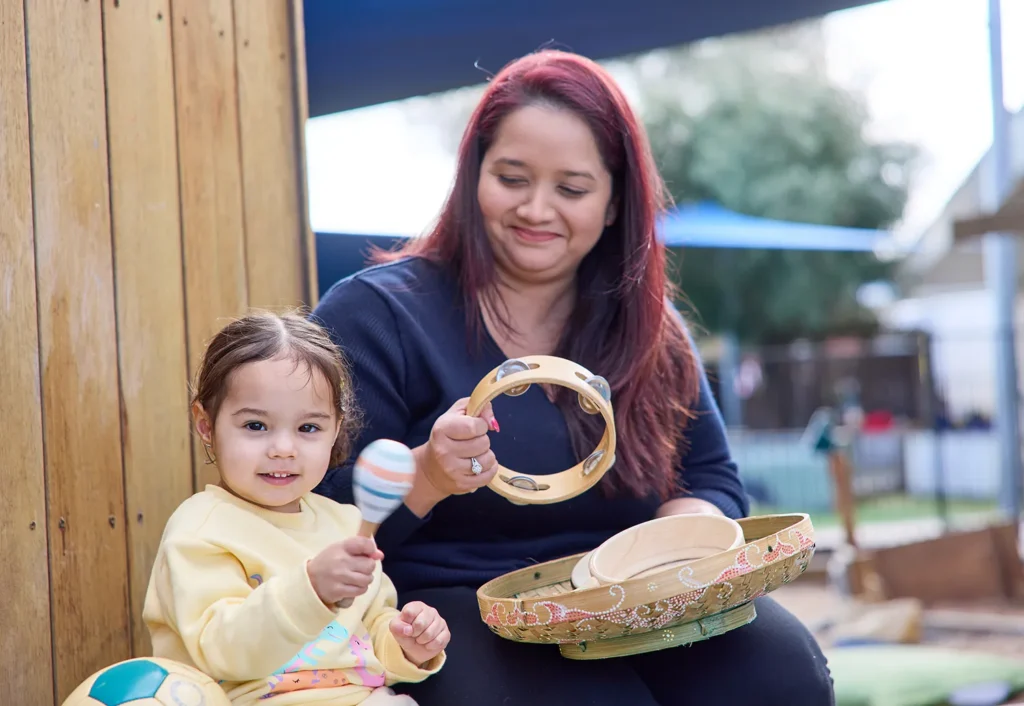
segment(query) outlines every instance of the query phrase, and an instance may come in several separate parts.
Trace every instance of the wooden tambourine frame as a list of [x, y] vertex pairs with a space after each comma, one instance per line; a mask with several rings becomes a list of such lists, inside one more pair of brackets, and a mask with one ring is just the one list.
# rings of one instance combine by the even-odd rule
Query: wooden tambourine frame
[[[499, 466], [497, 473], [488, 485], [491, 489], [516, 504], [549, 504], [561, 502], [581, 494], [594, 486], [613, 465], [615, 458], [616, 439], [613, 409], [605, 381], [581, 366], [568, 360], [553, 356], [533, 355], [510, 360], [492, 370], [478, 384], [471, 395], [466, 411], [468, 416], [477, 416], [484, 406], [502, 394], [520, 395], [532, 384], [552, 384], [570, 388], [578, 393], [581, 407], [587, 412], [601, 415], [605, 423], [605, 432], [596, 449], [584, 460], [568, 470], [548, 475], [533, 475]], [[602, 382], [608, 399], [599, 389]]]

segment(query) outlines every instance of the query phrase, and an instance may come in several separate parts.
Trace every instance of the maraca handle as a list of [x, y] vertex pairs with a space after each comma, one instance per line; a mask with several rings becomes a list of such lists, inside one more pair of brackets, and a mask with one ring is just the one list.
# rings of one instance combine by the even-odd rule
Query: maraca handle
[[[512, 502], [518, 504], [545, 504], [561, 502], [579, 495], [594, 486], [614, 463], [615, 457], [616, 437], [613, 406], [591, 381], [601, 384], [608, 393], [607, 382], [574, 362], [554, 356], [534, 355], [507, 361], [488, 373], [472, 392], [466, 411], [468, 416], [477, 416], [484, 405], [504, 393], [516, 396], [524, 393], [531, 383], [551, 384], [567, 387], [577, 392], [581, 406], [586, 412], [601, 415], [605, 423], [605, 432], [594, 452], [580, 463], [568, 470], [548, 475], [533, 475], [508, 469], [499, 465], [498, 471], [489, 484], [490, 488]], [[527, 369], [508, 373], [511, 364], [524, 364]]]
[[[367, 521], [365, 519], [361, 521], [360, 527], [357, 533], [357, 536], [372, 538], [379, 526], [379, 524]], [[347, 609], [351, 607], [354, 602], [354, 598], [348, 597], [337, 603], [336, 606], [340, 609]]]

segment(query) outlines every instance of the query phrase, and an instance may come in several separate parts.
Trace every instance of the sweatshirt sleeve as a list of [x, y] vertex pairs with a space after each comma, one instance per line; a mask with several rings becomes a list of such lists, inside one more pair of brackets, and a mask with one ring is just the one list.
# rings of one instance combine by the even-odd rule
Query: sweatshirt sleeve
[[373, 645], [374, 653], [385, 669], [386, 685], [390, 686], [396, 683], [415, 683], [423, 680], [440, 670], [447, 656], [444, 651], [423, 665], [416, 665], [409, 661], [390, 629], [390, 622], [401, 613], [397, 608], [397, 592], [387, 574], [382, 574], [381, 584], [377, 595], [367, 610], [364, 621], [368, 628]]
[[320, 600], [310, 582], [304, 562], [290, 573], [269, 579], [256, 588], [250, 586], [237, 560], [224, 550], [198, 537], [187, 536], [166, 539], [157, 560], [156, 593], [163, 619], [178, 633], [195, 665], [217, 680], [244, 681], [266, 677], [284, 665], [335, 618], [336, 614]]
[[[360, 433], [353, 446], [353, 455], [340, 466], [330, 470], [315, 491], [342, 504], [353, 504], [352, 476], [356, 455], [371, 441], [382, 438], [401, 440], [407, 436], [410, 420], [405, 384], [407, 368], [404, 357], [400, 332], [393, 313], [382, 295], [368, 284], [356, 278], [349, 278], [338, 283], [327, 292], [312, 314], [312, 319], [323, 325], [347, 358], [354, 383], [357, 404], [362, 414]], [[419, 518], [403, 504], [381, 524], [375, 536], [377, 544], [385, 554], [402, 543], [431, 517]]]
[[683, 327], [697, 358], [700, 387], [698, 400], [694, 410], [695, 417], [685, 433], [686, 448], [682, 456], [679, 471], [680, 484], [684, 490], [679, 497], [694, 497], [707, 501], [721, 510], [728, 518], [739, 519], [749, 514], [749, 501], [741, 480], [737, 465], [731, 455], [724, 422], [711, 390], [704, 366], [696, 352], [696, 344], [684, 322]]

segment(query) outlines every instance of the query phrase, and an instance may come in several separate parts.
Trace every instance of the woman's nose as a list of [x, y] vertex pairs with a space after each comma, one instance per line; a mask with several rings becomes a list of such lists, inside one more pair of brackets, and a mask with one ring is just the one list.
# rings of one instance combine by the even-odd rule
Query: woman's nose
[[544, 189], [538, 188], [532, 190], [524, 202], [520, 204], [517, 210], [517, 216], [524, 221], [534, 224], [540, 224], [550, 221], [553, 217], [553, 210], [548, 195]]

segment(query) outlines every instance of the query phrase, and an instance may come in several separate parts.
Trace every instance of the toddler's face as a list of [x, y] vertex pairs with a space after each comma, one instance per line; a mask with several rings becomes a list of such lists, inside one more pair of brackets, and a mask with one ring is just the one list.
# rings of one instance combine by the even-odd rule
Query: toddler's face
[[214, 421], [213, 444], [217, 465], [224, 485], [235, 494], [257, 505], [286, 512], [299, 512], [299, 498], [308, 493], [322, 480], [329, 466], [332, 449], [340, 427], [340, 421], [333, 407], [328, 382], [321, 372], [289, 359], [276, 359], [246, 364], [232, 373], [228, 382], [228, 391]]

